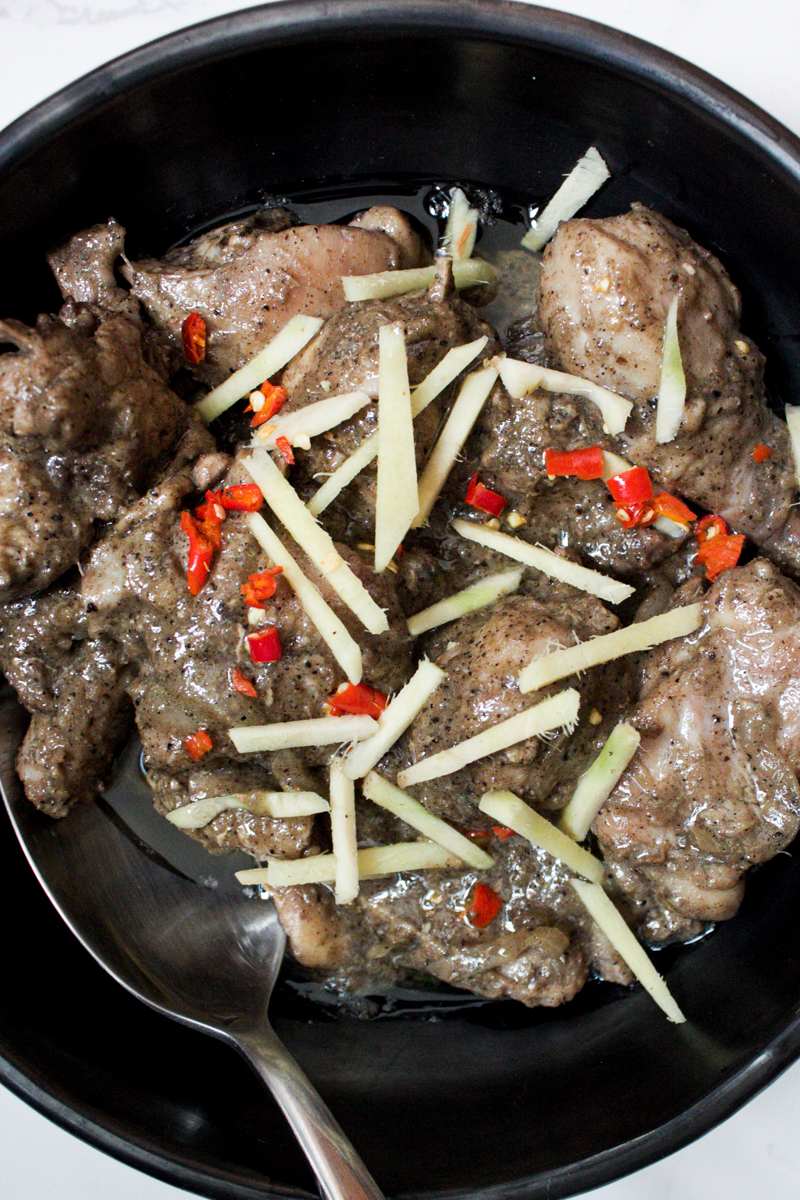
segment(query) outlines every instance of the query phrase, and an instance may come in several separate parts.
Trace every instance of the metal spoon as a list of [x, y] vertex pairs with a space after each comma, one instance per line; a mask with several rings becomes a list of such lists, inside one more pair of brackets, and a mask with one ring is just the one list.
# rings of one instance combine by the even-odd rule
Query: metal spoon
[[[268, 1004], [283, 956], [285, 939], [272, 904], [244, 894], [241, 888], [224, 885], [222, 875], [204, 887], [160, 852], [153, 852], [118, 821], [110, 808], [94, 804], [75, 809], [65, 821], [54, 821], [37, 812], [24, 797], [12, 764], [25, 717], [10, 699], [0, 706], [0, 772], [4, 797], [17, 836], [44, 889], [67, 925], [91, 954], [122, 986], [159, 1012], [232, 1044], [248, 1061], [278, 1102], [307, 1156], [326, 1200], [383, 1200], [381, 1192], [317, 1092], [274, 1034], [267, 1018]], [[158, 817], [166, 842], [176, 835], [181, 852], [187, 839]], [[216, 861], [200, 850], [205, 877], [213, 875]], [[130, 771], [121, 792], [131, 793]], [[231, 866], [225, 866], [225, 880], [232, 876]], [[189, 843], [192, 853], [201, 849]]]

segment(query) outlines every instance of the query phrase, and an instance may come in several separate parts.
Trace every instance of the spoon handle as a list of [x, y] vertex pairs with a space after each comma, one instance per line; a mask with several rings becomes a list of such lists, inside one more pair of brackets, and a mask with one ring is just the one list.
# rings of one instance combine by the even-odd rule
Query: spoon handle
[[306, 1155], [315, 1174], [325, 1200], [385, 1200], [382, 1193], [331, 1113], [304, 1073], [286, 1050], [270, 1026], [265, 1023], [258, 1030], [247, 1034], [237, 1033], [236, 1045], [271, 1092], [282, 1110]]

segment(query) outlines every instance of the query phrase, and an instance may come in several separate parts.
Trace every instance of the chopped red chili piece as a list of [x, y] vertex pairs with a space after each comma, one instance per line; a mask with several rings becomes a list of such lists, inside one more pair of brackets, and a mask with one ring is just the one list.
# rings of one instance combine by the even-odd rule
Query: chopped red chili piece
[[470, 841], [477, 842], [488, 842], [491, 836], [491, 831], [486, 829], [482, 830], [461, 830]]
[[183, 352], [187, 360], [193, 364], [198, 364], [206, 358], [206, 349], [207, 333], [205, 320], [196, 312], [192, 312], [184, 320], [181, 329], [181, 337]]
[[713, 581], [720, 573], [737, 565], [745, 540], [744, 535], [718, 534], [701, 543], [695, 560], [706, 565], [706, 578]]
[[219, 492], [206, 491], [206, 501], [195, 509], [195, 516], [200, 522], [200, 532], [211, 544], [216, 551], [221, 547], [221, 526], [226, 517], [225, 511], [221, 504]]
[[285, 436], [280, 436], [276, 438], [276, 446], [285, 461], [289, 465], [294, 465], [295, 459], [292, 448], [288, 440]]
[[240, 589], [246, 604], [252, 607], [264, 609], [265, 605], [261, 601], [272, 598], [276, 589], [276, 576], [283, 572], [283, 567], [278, 566], [266, 570], [261, 573], [249, 575], [246, 585], [242, 585]]
[[330, 697], [325, 706], [331, 716], [339, 716], [344, 714], [359, 715], [367, 715], [376, 720], [386, 708], [388, 703], [388, 696], [364, 683], [354, 684], [350, 683]]
[[666, 493], [663, 493], [653, 498], [653, 507], [657, 515], [662, 515], [679, 524], [687, 525], [698, 518], [679, 498]]
[[214, 545], [207, 537], [194, 517], [189, 512], [185, 511], [181, 513], [181, 529], [189, 537], [189, 548], [187, 578], [188, 586], [192, 595], [197, 595], [207, 580], [213, 559]]
[[509, 827], [499, 826], [501, 825], [496, 825], [491, 828], [493, 833], [498, 839], [502, 841], [515, 835], [515, 831]]
[[282, 656], [282, 649], [277, 629], [273, 625], [263, 630], [247, 636], [247, 640], [250, 652], [251, 661], [256, 664], [278, 661]]
[[[255, 427], [263, 424], [276, 414], [288, 398], [288, 394], [282, 387], [272, 384], [267, 381], [256, 390], [261, 392], [265, 398], [264, 405], [255, 414], [251, 421], [251, 426]], [[254, 411], [251, 401], [244, 411]]]
[[467, 504], [481, 511], [496, 517], [502, 513], [507, 503], [506, 499], [500, 494], [489, 489], [479, 482], [477, 473], [470, 480], [468, 485], [465, 499]]
[[225, 520], [226, 512], [221, 499], [221, 493], [217, 492], [207, 491], [204, 502], [195, 509], [194, 514], [197, 519], [201, 521], [210, 519], [215, 522], [220, 523]]
[[617, 518], [625, 529], [630, 529], [636, 527], [647, 527], [655, 521], [657, 515], [651, 500], [635, 503], [629, 503], [617, 509]]
[[727, 535], [729, 532], [728, 526], [722, 518], [716, 515], [706, 515], [699, 521], [695, 532], [698, 542], [702, 544], [711, 538], [722, 535]]
[[758, 463], [760, 463], [771, 457], [773, 453], [772, 449], [763, 444], [758, 444], [752, 452], [752, 458]]
[[263, 504], [263, 496], [257, 484], [240, 484], [224, 488], [218, 495], [221, 506], [227, 511], [237, 511], [254, 512], [259, 510]]
[[194, 761], [198, 761], [213, 748], [213, 743], [211, 738], [206, 730], [200, 729], [185, 738], [184, 743], [184, 747]]
[[647, 469], [643, 467], [635, 467], [609, 478], [606, 482], [612, 496], [618, 505], [625, 506], [639, 504], [653, 499], [653, 493], [652, 484]]
[[230, 684], [232, 690], [252, 698], [256, 698], [258, 694], [252, 682], [237, 668], [232, 668], [229, 674]]
[[600, 446], [591, 447], [564, 452], [553, 450], [545, 450], [545, 468], [548, 475], [553, 476], [574, 476], [583, 480], [602, 478], [603, 472], [603, 454]]
[[479, 881], [475, 886], [466, 914], [468, 919], [473, 926], [480, 928], [488, 926], [495, 919], [502, 906], [502, 899], [491, 887]]

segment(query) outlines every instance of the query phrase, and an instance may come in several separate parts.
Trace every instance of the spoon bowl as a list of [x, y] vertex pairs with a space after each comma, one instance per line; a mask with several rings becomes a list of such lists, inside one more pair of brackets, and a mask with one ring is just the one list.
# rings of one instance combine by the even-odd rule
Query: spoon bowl
[[[381, 1192], [328, 1109], [272, 1030], [267, 1015], [270, 997], [281, 966], [286, 940], [273, 905], [236, 885], [229, 857], [220, 869], [203, 851], [204, 877], [193, 877], [194, 858], [184, 852], [186, 839], [159, 817], [158, 850], [142, 840], [126, 821], [128, 808], [135, 815], [140, 798], [130, 784], [121, 790], [122, 804], [112, 788], [107, 801], [77, 807], [66, 821], [54, 821], [40, 813], [24, 798], [10, 753], [0, 763], [0, 781], [14, 831], [45, 892], [76, 937], [113, 979], [156, 1011], [229, 1043], [246, 1058], [276, 1099], [304, 1149], [326, 1200], [381, 1200]], [[0, 709], [0, 720], [7, 732], [20, 731], [25, 718], [10, 695]]]

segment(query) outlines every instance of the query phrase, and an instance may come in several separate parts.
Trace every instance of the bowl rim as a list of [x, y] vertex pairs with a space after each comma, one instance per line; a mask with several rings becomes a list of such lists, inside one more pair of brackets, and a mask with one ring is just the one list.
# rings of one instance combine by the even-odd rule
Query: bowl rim
[[[734, 131], [800, 185], [800, 138], [760, 107], [698, 66], [644, 40], [590, 19], [517, 0], [404, 0], [399, 6], [396, 0], [279, 0], [215, 17], [157, 38], [87, 73], [23, 114], [0, 132], [0, 176], [14, 170], [64, 128], [120, 94], [146, 84], [162, 74], [183, 70], [214, 56], [234, 54], [260, 44], [288, 44], [322, 36], [326, 33], [439, 34], [539, 47], [587, 59], [678, 100]], [[476, 1191], [459, 1189], [427, 1195], [459, 1200], [554, 1200], [592, 1189], [643, 1168], [689, 1144], [728, 1118], [800, 1057], [800, 1013], [754, 1059], [674, 1119], [633, 1140], [552, 1172], [545, 1179], [530, 1177]], [[222, 1200], [263, 1200], [269, 1196], [311, 1196], [284, 1186], [271, 1193], [194, 1166], [186, 1157], [168, 1155], [147, 1141], [132, 1141], [66, 1102], [57, 1085], [49, 1086], [0, 1049], [0, 1084], [68, 1132], [122, 1162], [167, 1183]]]

